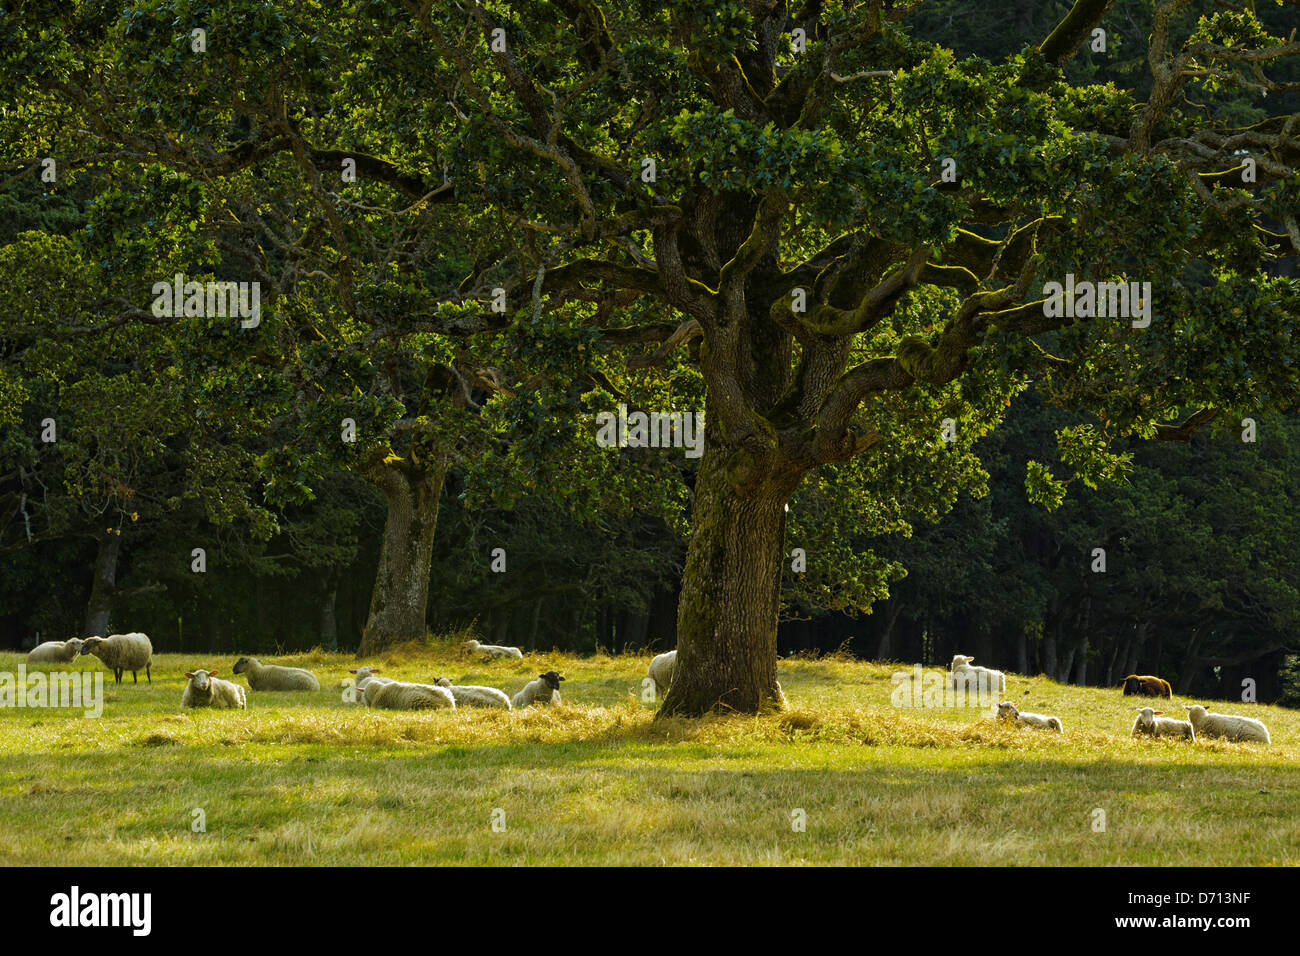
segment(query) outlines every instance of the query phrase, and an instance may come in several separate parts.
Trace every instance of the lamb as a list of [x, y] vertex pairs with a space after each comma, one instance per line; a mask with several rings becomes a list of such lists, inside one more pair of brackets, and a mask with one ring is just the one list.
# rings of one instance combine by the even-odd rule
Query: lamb
[[654, 682], [656, 695], [662, 697], [668, 690], [672, 681], [675, 668], [677, 650], [674, 650], [655, 656], [650, 663], [648, 675]]
[[146, 669], [147, 681], [151, 684], [152, 645], [147, 636], [140, 632], [112, 635], [106, 638], [95, 636], [86, 639], [79, 650], [81, 655], [89, 654], [97, 657], [109, 668], [114, 671], [115, 683], [121, 683], [124, 671], [129, 670], [133, 675], [133, 682], [138, 683], [138, 669]]
[[1195, 728], [1191, 722], [1160, 716], [1164, 711], [1157, 711], [1150, 707], [1136, 708], [1138, 714], [1131, 732], [1131, 736], [1146, 735], [1154, 737], [1171, 736], [1195, 741]]
[[206, 707], [236, 709], [246, 709], [246, 691], [242, 686], [216, 677], [217, 671], [210, 672], [201, 669], [194, 672], [186, 672], [185, 676], [189, 679], [182, 696], [182, 708]]
[[1236, 741], [1262, 742], [1267, 745], [1271, 744], [1270, 735], [1264, 723], [1256, 719], [1237, 715], [1228, 715], [1209, 712], [1203, 705], [1185, 705], [1191, 723], [1201, 736], [1217, 736]]
[[482, 644], [476, 640], [468, 640], [464, 645], [471, 653], [475, 652], [485, 654], [490, 658], [522, 658], [523, 654], [521, 649], [517, 647]]
[[950, 679], [956, 687], [980, 693], [991, 693], [998, 694], [1005, 693], [1006, 681], [1004, 673], [994, 669], [971, 665], [972, 656], [954, 655], [950, 668]]
[[44, 642], [30, 651], [25, 659], [28, 664], [45, 663], [68, 663], [72, 661], [79, 655], [84, 640], [78, 638], [73, 638], [67, 641], [54, 641]]
[[1063, 727], [1060, 718], [1027, 712], [1020, 712], [1012, 702], [1000, 702], [998, 706], [998, 718], [1012, 721], [1019, 726], [1026, 726], [1037, 729], [1054, 730], [1059, 733], [1063, 733]]
[[372, 681], [387, 683], [393, 682], [393, 679], [378, 675], [380, 668], [365, 666], [357, 669], [352, 669], [348, 672], [354, 675], [354, 686], [359, 696], [363, 693], [366, 686]]
[[435, 686], [443, 687], [451, 691], [457, 707], [482, 707], [511, 710], [511, 700], [503, 691], [490, 687], [478, 685], [453, 685], [448, 678], [442, 677], [434, 681]]
[[429, 709], [455, 709], [456, 703], [450, 690], [442, 686], [373, 679], [367, 683], [364, 695], [365, 703], [369, 706], [383, 709], [406, 710]]
[[1169, 682], [1158, 677], [1147, 675], [1128, 675], [1123, 682], [1123, 695], [1137, 695], [1168, 698], [1172, 699], [1172, 690]]
[[533, 705], [541, 705], [560, 704], [559, 682], [566, 679], [553, 670], [542, 674], [536, 679], [531, 681], [514, 696], [512, 701], [513, 707], [517, 709]]
[[238, 659], [232, 669], [233, 673], [246, 673], [249, 688], [253, 690], [269, 691], [320, 690], [319, 682], [315, 675], [305, 669], [276, 665], [263, 665], [259, 659], [245, 656]]

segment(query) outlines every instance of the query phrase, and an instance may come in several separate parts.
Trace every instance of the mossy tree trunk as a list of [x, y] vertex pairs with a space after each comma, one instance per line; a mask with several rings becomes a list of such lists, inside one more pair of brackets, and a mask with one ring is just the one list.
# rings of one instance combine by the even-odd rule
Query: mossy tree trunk
[[85, 622], [85, 636], [107, 636], [116, 590], [116, 576], [121, 538], [119, 534], [109, 533], [98, 535], [98, 546], [91, 591], [88, 601]]
[[434, 537], [436, 531], [440, 496], [446, 469], [445, 461], [434, 461], [415, 467], [405, 460], [377, 465], [370, 475], [384, 494], [389, 507], [381, 544], [378, 568], [367, 620], [358, 654], [367, 656], [394, 644], [425, 638], [426, 616]]

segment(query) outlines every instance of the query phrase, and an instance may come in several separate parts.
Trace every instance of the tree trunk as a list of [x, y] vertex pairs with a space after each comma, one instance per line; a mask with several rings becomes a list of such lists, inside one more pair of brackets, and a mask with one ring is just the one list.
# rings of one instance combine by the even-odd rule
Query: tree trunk
[[1028, 640], [1028, 635], [1022, 626], [1018, 634], [1016, 645], [1017, 672], [1021, 674], [1029, 675], [1030, 671]]
[[707, 442], [695, 488], [695, 506], [679, 604], [676, 669], [670, 690], [658, 716], [700, 716], [715, 709], [754, 714], [767, 707], [783, 707], [785, 702], [776, 684], [777, 634], [785, 525], [785, 506], [790, 491], [762, 482], [758, 491], [740, 494], [727, 477], [728, 450]]
[[326, 595], [321, 607], [320, 635], [322, 646], [326, 649], [332, 651], [338, 651], [338, 637], [336, 617], [337, 589], [337, 581], [332, 576], [327, 585]]
[[380, 549], [379, 562], [367, 620], [358, 654], [370, 655], [388, 646], [425, 637], [429, 581], [440, 494], [446, 469], [444, 461], [427, 468], [413, 469], [402, 463], [382, 465], [375, 478], [388, 503], [388, 512]]
[[88, 601], [85, 622], [85, 635], [90, 636], [108, 636], [111, 615], [116, 588], [116, 574], [121, 538], [118, 534], [99, 535], [91, 592]]
[[892, 602], [892, 606], [887, 616], [887, 622], [883, 633], [878, 644], [875, 657], [876, 662], [889, 660], [892, 652], [891, 648], [893, 631], [903, 608], [903, 602], [896, 598]]

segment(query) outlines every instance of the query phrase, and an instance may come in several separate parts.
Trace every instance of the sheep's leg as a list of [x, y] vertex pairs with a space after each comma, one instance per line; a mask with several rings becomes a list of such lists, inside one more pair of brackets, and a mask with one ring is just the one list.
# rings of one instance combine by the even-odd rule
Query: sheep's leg
[[132, 672], [133, 676], [133, 683], [138, 683], [138, 675], [137, 671], [133, 670]]
[[115, 678], [115, 682], [120, 684], [122, 680], [123, 672], [121, 668], [114, 668]]
[[146, 666], [146, 672], [148, 681], [151, 685], [151, 664]]

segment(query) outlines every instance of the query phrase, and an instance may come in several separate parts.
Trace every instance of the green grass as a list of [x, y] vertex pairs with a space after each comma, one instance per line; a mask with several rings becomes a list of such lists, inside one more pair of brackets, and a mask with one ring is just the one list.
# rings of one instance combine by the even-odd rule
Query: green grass
[[[71, 711], [0, 708], [0, 864], [135, 865], [139, 864], [310, 865], [449, 863], [515, 864], [1268, 865], [1300, 862], [1300, 711], [1233, 703], [1214, 708], [1257, 715], [1269, 725], [1274, 746], [1128, 738], [1136, 701], [1113, 691], [1011, 676], [1007, 696], [1024, 709], [1059, 715], [1065, 735], [1001, 726], [981, 710], [891, 707], [891, 674], [905, 667], [833, 659], [781, 661], [778, 673], [792, 709], [780, 715], [655, 722], [639, 695], [650, 656], [578, 658], [560, 654], [531, 655], [524, 661], [479, 663], [448, 642], [400, 649], [377, 661], [391, 677], [489, 684], [513, 693], [541, 670], [561, 670], [566, 705], [549, 710], [392, 713], [343, 706], [337, 687], [355, 658], [320, 652], [274, 659], [315, 670], [324, 688], [317, 693], [249, 693], [249, 711], [179, 711], [184, 671], [205, 665], [229, 673], [234, 657], [157, 655], [153, 685], [107, 682], [103, 717], [91, 720]], [[0, 653], [0, 670], [16, 672], [21, 655]], [[206, 813], [206, 832], [191, 831], [196, 807]], [[806, 812], [805, 833], [791, 827], [795, 809]], [[491, 828], [495, 809], [504, 810], [505, 830]], [[1104, 833], [1092, 828], [1097, 808], [1105, 812]], [[103, 669], [84, 657], [74, 667]], [[1182, 716], [1180, 698], [1167, 709]]]

